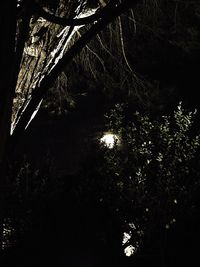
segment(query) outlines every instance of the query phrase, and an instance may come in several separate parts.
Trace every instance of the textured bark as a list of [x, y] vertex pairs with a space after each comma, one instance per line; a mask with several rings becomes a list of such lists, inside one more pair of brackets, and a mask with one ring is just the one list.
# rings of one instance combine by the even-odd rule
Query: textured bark
[[90, 28], [90, 30], [86, 31], [79, 40], [74, 43], [68, 50], [55, 66], [55, 67], [43, 73], [43, 77], [39, 81], [34, 88], [31, 94], [31, 99], [27, 107], [21, 115], [20, 119], [17, 123], [12, 138], [12, 144], [16, 143], [21, 134], [24, 130], [28, 123], [33, 113], [37, 108], [42, 99], [47, 91], [62, 71], [70, 62], [89, 42], [101, 31], [111, 22], [118, 16], [120, 15], [130, 7], [137, 3], [137, 1], [124, 0], [123, 3], [113, 8], [112, 13], [106, 14], [103, 19], [99, 21]]

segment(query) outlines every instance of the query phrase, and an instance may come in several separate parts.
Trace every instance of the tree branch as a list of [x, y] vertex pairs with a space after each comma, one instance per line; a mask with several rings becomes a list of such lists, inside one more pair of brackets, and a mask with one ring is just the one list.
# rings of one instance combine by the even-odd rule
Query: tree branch
[[102, 18], [108, 14], [112, 9], [114, 5], [112, 4], [114, 4], [111, 0], [107, 5], [100, 10], [97, 10], [97, 12], [95, 14], [85, 17], [77, 19], [71, 18], [62, 18], [49, 13], [42, 8], [39, 4], [35, 4], [34, 9], [35, 7], [35, 12], [41, 17], [45, 19], [50, 22], [64, 26], [79, 26], [83, 25], [90, 24]]
[[129, 8], [137, 4], [138, 0], [135, 1], [131, 0], [124, 0], [123, 2], [113, 9], [111, 14], [107, 14], [103, 19], [99, 21], [95, 24], [85, 33], [82, 36], [66, 53], [63, 57], [50, 73], [42, 80], [40, 84], [33, 92], [31, 101], [22, 115], [11, 137], [11, 146], [15, 144], [26, 127], [29, 122], [32, 115], [41, 101], [45, 94], [56, 79], [62, 71], [67, 65], [92, 39], [110, 23], [117, 17], [127, 10]]

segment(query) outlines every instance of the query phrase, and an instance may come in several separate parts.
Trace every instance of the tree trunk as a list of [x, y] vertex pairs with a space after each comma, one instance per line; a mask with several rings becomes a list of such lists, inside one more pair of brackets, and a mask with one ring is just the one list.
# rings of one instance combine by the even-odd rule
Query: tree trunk
[[31, 97], [31, 101], [29, 103], [27, 107], [21, 115], [19, 122], [17, 124], [13, 134], [11, 138], [11, 142], [14, 146], [19, 139], [19, 138], [29, 122], [32, 115], [37, 108], [50, 87], [60, 74], [62, 71], [85, 46], [100, 32], [105, 29], [105, 27], [124, 12], [125, 12], [130, 8], [137, 4], [138, 0], [132, 1], [134, 0], [125, 0], [111, 11], [113, 12], [105, 15], [104, 18], [95, 23], [91, 28], [82, 35], [79, 40], [75, 42], [60, 60], [51, 72], [45, 76], [41, 82], [40, 82], [38, 87], [36, 87], [32, 93]]
[[5, 153], [8, 139], [10, 131], [11, 119], [12, 108], [12, 104], [15, 88], [12, 88], [13, 72], [14, 68], [13, 64], [13, 60], [15, 57], [15, 46], [16, 24], [16, 14], [17, 0], [6, 0], [1, 3], [0, 16], [0, 28], [1, 32], [0, 53], [1, 64], [0, 81], [0, 250], [2, 247], [2, 236], [4, 201], [4, 197], [6, 189], [5, 166], [6, 162]]

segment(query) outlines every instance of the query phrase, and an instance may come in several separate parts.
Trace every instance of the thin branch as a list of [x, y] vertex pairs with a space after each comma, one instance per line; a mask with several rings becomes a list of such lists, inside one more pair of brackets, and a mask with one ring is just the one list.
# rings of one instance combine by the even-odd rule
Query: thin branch
[[124, 44], [123, 32], [121, 19], [120, 17], [118, 18], [119, 22], [119, 28], [121, 44], [122, 52], [125, 62], [130, 72], [131, 73], [135, 83], [134, 90], [135, 88], [135, 92], [138, 98], [141, 102], [142, 104], [143, 102], [143, 101], [139, 93], [138, 92], [138, 84], [140, 89], [141, 88], [145, 89], [145, 85], [143, 81], [136, 75], [129, 63], [126, 55]]
[[132, 20], [134, 24], [134, 32], [136, 35], [137, 31], [137, 25], [134, 13], [132, 9], [130, 11], [132, 16]]
[[[101, 64], [105, 73], [106, 69], [103, 59], [94, 51], [87, 45], [86, 46], [87, 50], [93, 54], [98, 60]], [[81, 38], [81, 35], [79, 31], [77, 31], [78, 34]]]
[[[119, 63], [118, 60], [109, 50], [103, 43], [99, 34], [97, 34], [97, 38], [103, 50], [107, 53], [108, 53], [111, 58], [111, 59], [117, 63]], [[127, 68], [122, 64], [120, 64], [118, 65], [121, 70], [126, 71], [127, 71]]]
[[134, 73], [130, 65], [126, 56], [124, 44], [123, 32], [121, 19], [120, 17], [118, 18], [119, 22], [119, 27], [120, 37], [121, 43], [122, 53], [126, 64], [131, 73], [135, 74]]
[[174, 33], [176, 33], [177, 29], [177, 19], [178, 7], [178, 3], [177, 1], [175, 5], [174, 16]]

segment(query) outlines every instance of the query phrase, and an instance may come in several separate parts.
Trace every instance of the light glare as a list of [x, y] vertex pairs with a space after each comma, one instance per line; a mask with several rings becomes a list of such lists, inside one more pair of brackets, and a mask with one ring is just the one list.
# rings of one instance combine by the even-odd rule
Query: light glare
[[128, 246], [124, 249], [125, 256], [126, 255], [128, 257], [132, 256], [136, 251], [136, 248], [134, 246], [130, 245]]
[[111, 147], [112, 149], [117, 142], [118, 142], [118, 138], [117, 135], [109, 133], [110, 134], [106, 134], [100, 139], [101, 143], [104, 143], [104, 145], [111, 149]]

